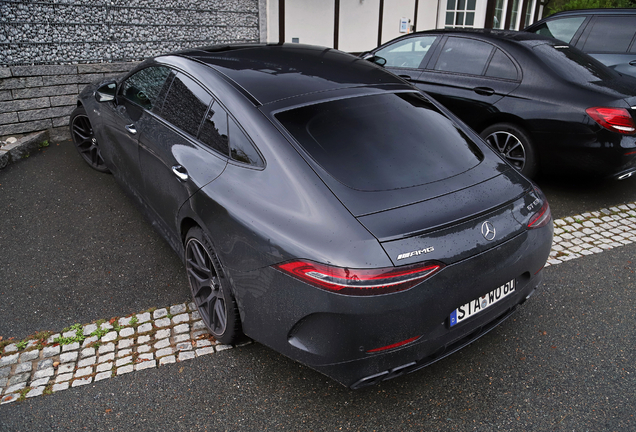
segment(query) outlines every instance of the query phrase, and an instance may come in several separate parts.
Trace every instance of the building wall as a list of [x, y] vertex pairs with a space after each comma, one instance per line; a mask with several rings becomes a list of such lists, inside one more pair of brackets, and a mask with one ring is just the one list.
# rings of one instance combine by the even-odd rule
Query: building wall
[[69, 115], [76, 106], [77, 96], [86, 84], [120, 74], [131, 69], [137, 62], [130, 63], [109, 63], [93, 64], [16, 66], [0, 68], [0, 137], [44, 130], [48, 130], [52, 139], [67, 138], [69, 135], [68, 131]]
[[0, 15], [2, 22], [0, 29], [0, 137], [46, 129], [65, 130], [76, 96], [86, 83], [127, 70], [132, 66], [129, 62], [180, 49], [197, 46], [241, 42], [256, 42], [265, 38], [264, 22], [260, 22], [267, 0], [51, 0], [27, 1], [3, 0], [0, 4]]

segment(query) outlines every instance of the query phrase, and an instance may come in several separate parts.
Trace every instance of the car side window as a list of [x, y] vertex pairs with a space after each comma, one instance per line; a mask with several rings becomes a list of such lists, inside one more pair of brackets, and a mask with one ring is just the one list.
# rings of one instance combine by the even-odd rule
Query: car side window
[[586, 17], [569, 17], [567, 18], [557, 19], [543, 23], [533, 32], [537, 34], [554, 38], [570, 43], [579, 28], [584, 21]]
[[591, 29], [583, 47], [582, 50], [586, 52], [598, 53], [607, 52], [628, 52], [634, 38], [636, 31], [636, 16], [599, 16], [593, 21]]
[[376, 52], [375, 55], [383, 58], [387, 60], [386, 67], [418, 68], [429, 51], [437, 36], [423, 36], [421, 37], [412, 37], [395, 43]]
[[205, 116], [199, 135], [199, 140], [213, 149], [219, 152], [225, 156], [229, 156], [228, 135], [228, 116], [225, 110], [221, 107], [219, 103], [215, 101], [210, 107]]
[[127, 100], [148, 110], [152, 110], [155, 105], [162, 100], [162, 90], [166, 87], [166, 83], [171, 71], [169, 68], [161, 66], [151, 66], [141, 70], [126, 79], [122, 84], [118, 94]]
[[212, 96], [197, 83], [182, 73], [178, 73], [174, 79], [171, 85], [160, 113], [161, 117], [178, 128], [196, 138], [200, 126], [209, 105], [212, 100]]
[[487, 68], [485, 75], [489, 77], [499, 78], [513, 80], [518, 80], [518, 75], [517, 70], [511, 59], [499, 49], [496, 50]]
[[434, 70], [476, 75], [483, 75], [486, 65], [494, 47], [487, 43], [481, 41], [464, 38], [449, 37], [444, 46], [434, 67]]
[[230, 119], [229, 122], [230, 142], [230, 155], [233, 160], [258, 167], [263, 167], [264, 165], [263, 161], [258, 153], [246, 135], [239, 127], [234, 120]]

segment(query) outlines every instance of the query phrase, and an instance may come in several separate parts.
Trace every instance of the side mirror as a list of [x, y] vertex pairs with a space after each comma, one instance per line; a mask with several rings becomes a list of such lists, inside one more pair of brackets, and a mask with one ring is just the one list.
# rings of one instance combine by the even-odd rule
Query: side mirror
[[371, 54], [372, 53], [365, 53], [361, 55], [362, 58], [366, 60], [374, 63], [380, 66], [384, 66], [385, 65], [387, 61], [385, 58]]
[[95, 97], [98, 102], [109, 102], [115, 100], [116, 91], [117, 85], [115, 81], [114, 81], [103, 84], [99, 87], [95, 93]]

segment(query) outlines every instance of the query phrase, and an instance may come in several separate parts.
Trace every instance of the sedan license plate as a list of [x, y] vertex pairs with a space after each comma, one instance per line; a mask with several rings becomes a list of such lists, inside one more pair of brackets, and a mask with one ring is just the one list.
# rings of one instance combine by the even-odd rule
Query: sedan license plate
[[450, 314], [450, 325], [451, 327], [471, 317], [503, 299], [515, 291], [515, 280], [513, 279], [483, 296], [469, 302], [459, 307]]

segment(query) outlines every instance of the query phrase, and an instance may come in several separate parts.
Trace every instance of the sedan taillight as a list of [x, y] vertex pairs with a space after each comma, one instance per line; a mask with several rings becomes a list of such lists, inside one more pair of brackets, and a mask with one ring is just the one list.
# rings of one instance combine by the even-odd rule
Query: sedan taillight
[[605, 128], [611, 131], [627, 135], [633, 135], [636, 131], [636, 126], [632, 117], [627, 109], [623, 108], [595, 107], [591, 107], [586, 110], [586, 113], [600, 125]]
[[373, 269], [353, 269], [330, 266], [309, 261], [292, 261], [286, 263], [275, 265], [275, 268], [313, 286], [329, 291], [347, 295], [366, 296], [392, 293], [408, 289], [430, 277], [442, 268], [443, 264], [435, 262], [430, 262], [408, 266]]

